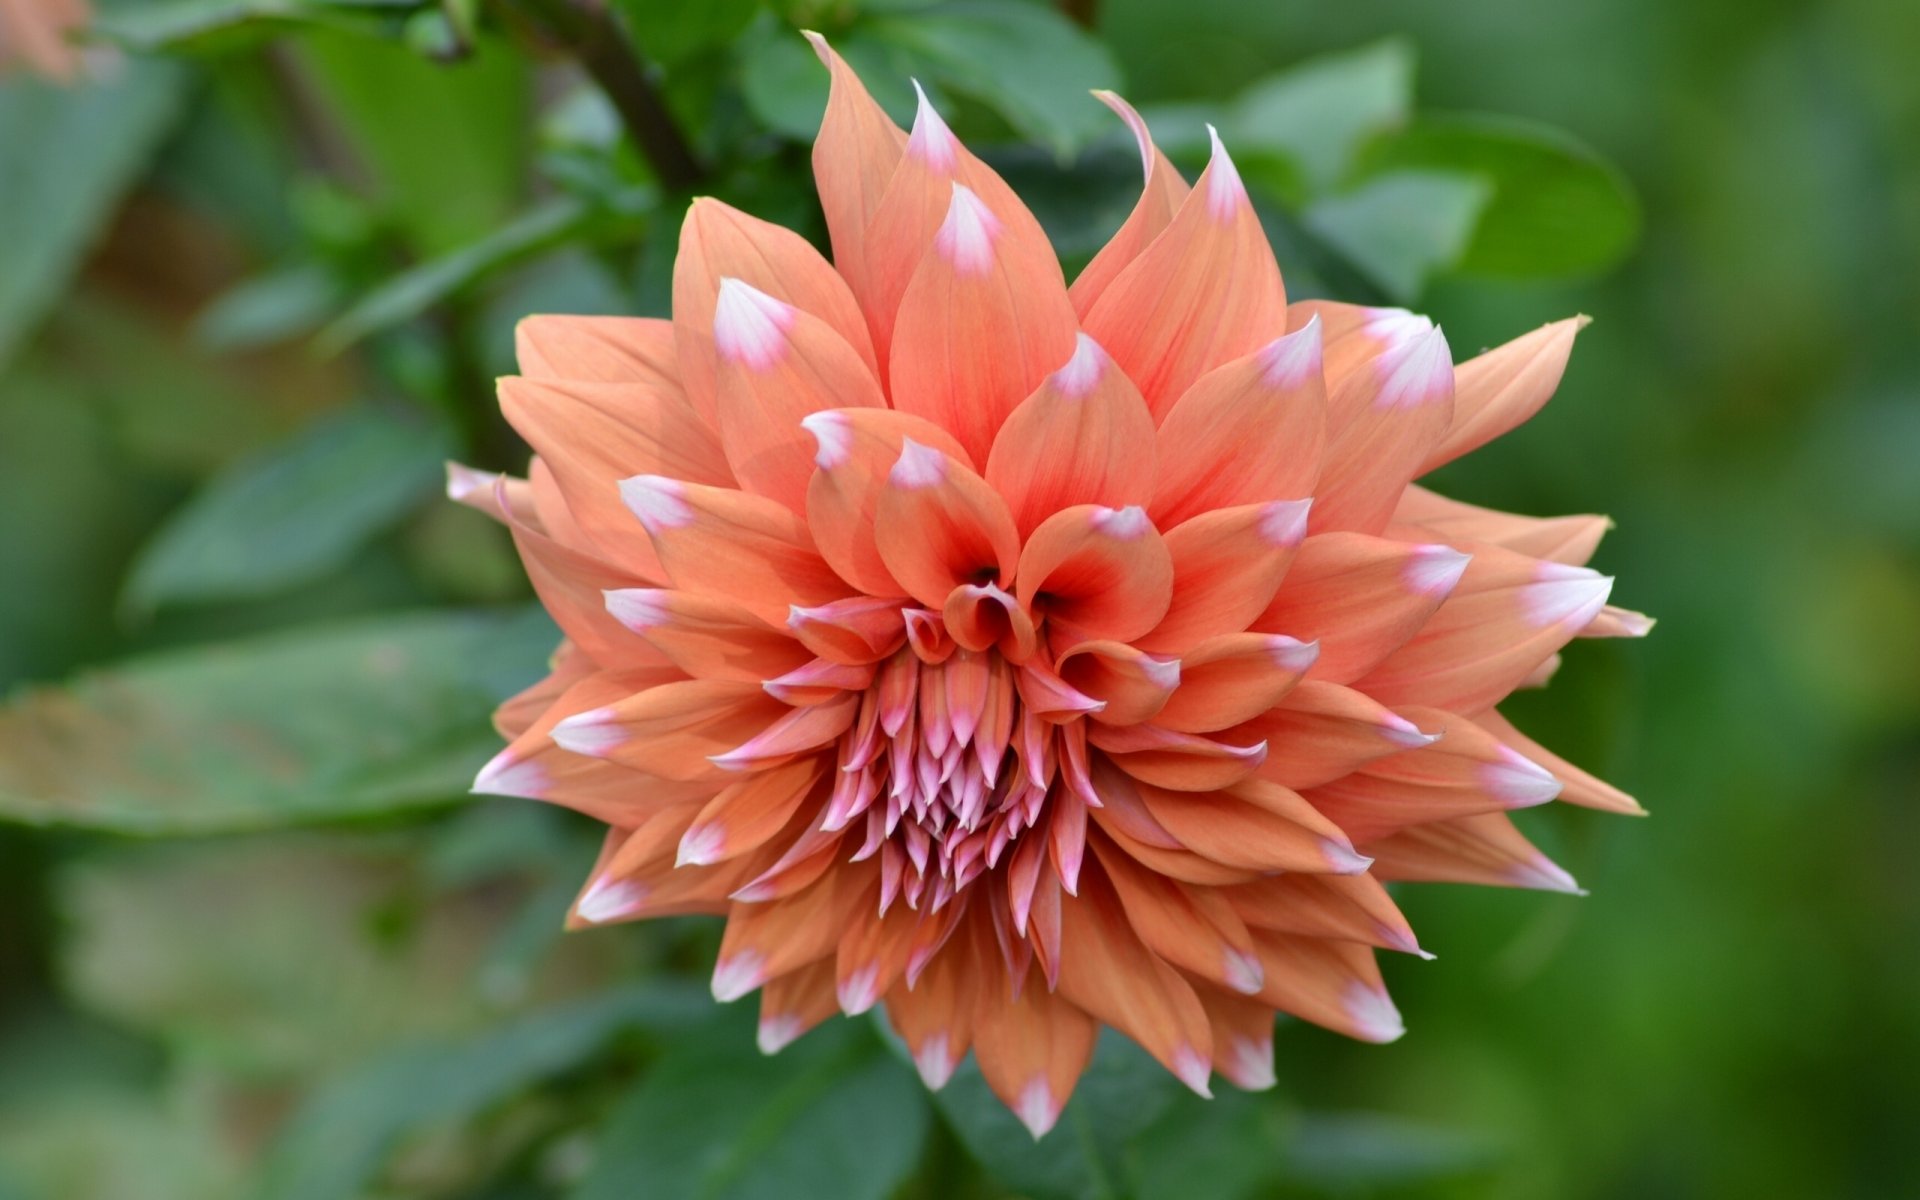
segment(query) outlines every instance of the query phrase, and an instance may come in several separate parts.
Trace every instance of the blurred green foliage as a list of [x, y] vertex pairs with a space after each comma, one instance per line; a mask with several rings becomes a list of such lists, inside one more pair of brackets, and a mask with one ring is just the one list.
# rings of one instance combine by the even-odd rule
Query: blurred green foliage
[[[612, 0], [127, 0], [100, 13], [92, 78], [74, 89], [0, 81], [0, 629], [0, 1137], [0, 1197], [45, 1200], [410, 1197], [1504, 1197], [1889, 1196], [1917, 1194], [1920, 755], [1920, 33], [1908, 0], [1472, 3], [1105, 0], [1054, 7], [1017, 0]], [[834, 1022], [768, 1061], [752, 1050], [749, 1015], [705, 998], [712, 925], [684, 920], [562, 938], [557, 924], [595, 848], [587, 823], [528, 804], [466, 801], [464, 784], [494, 744], [486, 711], [534, 675], [553, 638], [497, 528], [435, 496], [439, 457], [516, 470], [526, 455], [493, 413], [490, 378], [510, 368], [512, 321], [530, 311], [664, 313], [678, 218], [696, 189], [821, 238], [806, 156], [827, 83], [794, 27], [824, 31], [904, 121], [914, 77], [1035, 206], [1072, 269], [1123, 219], [1138, 185], [1133, 148], [1087, 88], [1122, 86], [1189, 171], [1217, 125], [1253, 186], [1294, 295], [1422, 304], [1463, 353], [1577, 310], [1594, 314], [1557, 403], [1527, 428], [1442, 474], [1452, 495], [1529, 512], [1611, 511], [1620, 523], [1597, 561], [1662, 627], [1646, 644], [1584, 643], [1521, 723], [1646, 801], [1649, 822], [1541, 812], [1528, 826], [1594, 891], [1591, 899], [1410, 887], [1401, 899], [1440, 961], [1386, 964], [1413, 1033], [1387, 1050], [1284, 1024], [1276, 1092], [1198, 1101], [1111, 1035], [1056, 1133], [1033, 1145], [970, 1068], [927, 1098], [878, 1022]], [[611, 34], [632, 52], [624, 67], [592, 51]]]

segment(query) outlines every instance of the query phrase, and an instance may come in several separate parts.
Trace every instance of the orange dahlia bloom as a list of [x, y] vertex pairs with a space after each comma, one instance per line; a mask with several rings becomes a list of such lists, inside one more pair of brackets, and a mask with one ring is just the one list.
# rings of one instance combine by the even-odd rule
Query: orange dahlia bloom
[[61, 81], [71, 80], [79, 69], [80, 53], [69, 39], [86, 25], [91, 11], [86, 0], [0, 0], [0, 67], [19, 64], [36, 73]]
[[1270, 1085], [1276, 1009], [1372, 1042], [1401, 1035], [1373, 950], [1421, 951], [1382, 880], [1442, 880], [1574, 890], [1574, 882], [1516, 831], [1505, 811], [1554, 800], [1634, 813], [1634, 801], [1532, 743], [1494, 710], [1514, 688], [1543, 681], [1567, 640], [1644, 632], [1645, 618], [1606, 606], [1611, 581], [1582, 566], [1608, 523], [1601, 517], [1527, 519], [1443, 499], [1409, 481], [1508, 430], [1538, 410], [1556, 385], [1581, 319], [1561, 321], [1455, 367], [1440, 329], [1408, 312], [1285, 300], [1280, 273], [1231, 160], [1221, 146], [1191, 191], [1123, 100], [1102, 94], [1138, 137], [1147, 181], [1139, 206], [1070, 288], [1034, 216], [922, 101], [911, 135], [896, 129], [840, 58], [815, 37], [833, 88], [813, 157], [835, 264], [798, 236], [705, 198], [682, 226], [671, 319], [532, 317], [519, 327], [520, 376], [500, 381], [505, 415], [537, 452], [526, 481], [454, 469], [452, 492], [508, 522], [537, 591], [567, 636], [550, 677], [503, 707], [498, 722], [512, 744], [481, 771], [475, 790], [555, 801], [609, 824], [605, 848], [573, 912], [577, 926], [688, 912], [728, 917], [712, 988], [721, 1001], [761, 990], [760, 1044], [771, 1053], [828, 1016], [882, 1005], [933, 1088], [972, 1050], [989, 1084], [1037, 1135], [1052, 1125], [1088, 1061], [1101, 1023], [1124, 1032], [1202, 1095], [1213, 1071], [1248, 1089]]

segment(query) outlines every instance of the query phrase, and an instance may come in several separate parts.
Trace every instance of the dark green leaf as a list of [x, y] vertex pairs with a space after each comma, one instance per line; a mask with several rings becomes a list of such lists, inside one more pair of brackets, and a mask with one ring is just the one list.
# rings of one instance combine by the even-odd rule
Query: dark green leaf
[[552, 199], [473, 243], [405, 271], [372, 291], [318, 334], [317, 345], [325, 352], [338, 352], [361, 339], [419, 316], [437, 303], [479, 279], [568, 240], [587, 225], [592, 213], [584, 202], [568, 195]]
[[0, 243], [0, 365], [4, 363], [71, 277], [93, 242], [172, 125], [185, 92], [185, 77], [170, 64], [128, 60], [87, 85], [68, 88], [16, 77], [0, 82], [0, 230], [8, 231]]
[[1501, 117], [1455, 116], [1420, 120], [1400, 134], [1379, 140], [1363, 158], [1368, 171], [1437, 170], [1471, 175], [1486, 182], [1492, 193], [1458, 268], [1465, 273], [1508, 278], [1542, 278], [1596, 273], [1614, 264], [1631, 246], [1640, 228], [1637, 203], [1622, 174], [1595, 151], [1560, 130], [1537, 123]]
[[599, 1158], [574, 1200], [621, 1200], [641, 1194], [687, 1200], [792, 1200], [797, 1197], [831, 1197], [835, 1200], [884, 1200], [912, 1170], [925, 1135], [928, 1115], [922, 1087], [905, 1066], [881, 1051], [861, 1027], [835, 1021], [773, 1057], [760, 1055], [745, 1037], [735, 1035], [682, 1045], [660, 1061], [608, 1121], [601, 1134]]
[[294, 1116], [267, 1156], [263, 1200], [349, 1200], [364, 1195], [388, 1153], [406, 1133], [425, 1126], [466, 1119], [539, 1082], [582, 1065], [619, 1033], [631, 1028], [680, 1029], [710, 1011], [711, 1001], [702, 989], [655, 984], [633, 988], [528, 1016], [479, 1036], [457, 1042], [422, 1045], [377, 1059], [319, 1088]]
[[1288, 1179], [1337, 1191], [1456, 1178], [1485, 1168], [1496, 1158], [1495, 1149], [1485, 1137], [1383, 1114], [1365, 1113], [1306, 1113], [1295, 1118], [1285, 1153]]
[[1127, 1194], [1134, 1200], [1181, 1200], [1203, 1196], [1210, 1200], [1246, 1200], [1264, 1185], [1284, 1177], [1284, 1121], [1264, 1099], [1229, 1088], [1210, 1101], [1189, 1095], [1177, 1096], [1164, 1115], [1129, 1144], [1125, 1153], [1132, 1184]]
[[144, 613], [168, 603], [223, 601], [276, 594], [337, 569], [362, 545], [434, 493], [450, 444], [441, 429], [370, 406], [330, 416], [283, 443], [253, 455], [216, 476], [154, 534], [135, 561], [123, 601], [128, 610]]
[[1005, 0], [961, 0], [898, 17], [876, 18], [865, 28], [868, 35], [903, 48], [928, 64], [935, 80], [998, 111], [1020, 136], [1047, 146], [1062, 160], [1113, 127], [1113, 116], [1087, 93], [1092, 89], [1120, 87], [1120, 69], [1106, 48], [1051, 7]]
[[558, 636], [543, 613], [437, 613], [372, 619], [166, 653], [81, 678], [70, 686], [33, 688], [0, 709], [0, 819], [152, 835], [266, 828], [437, 803], [465, 791], [477, 766], [499, 748], [486, 719], [495, 703], [536, 679]]
[[945, 1088], [934, 1095], [940, 1111], [975, 1158], [1006, 1186], [1041, 1200], [1104, 1200], [1124, 1194], [1122, 1152], [1131, 1139], [1155, 1120], [1177, 1094], [1180, 1085], [1146, 1053], [1112, 1030], [1102, 1030], [1096, 1053], [1054, 1129], [1038, 1142], [991, 1091], [972, 1059], [962, 1065]]
[[1302, 216], [1303, 223], [1400, 303], [1413, 302], [1430, 275], [1459, 262], [1492, 189], [1471, 176], [1420, 171], [1401, 171], [1376, 176], [1353, 190], [1315, 202]]
[[399, 23], [395, 13], [417, 5], [421, 0], [139, 0], [108, 6], [94, 21], [94, 33], [137, 51], [187, 53], [219, 51], [246, 44], [302, 24], [363, 32], [397, 32]]
[[1341, 181], [1361, 144], [1370, 136], [1405, 123], [1411, 107], [1414, 61], [1412, 47], [1394, 38], [1351, 51], [1316, 58], [1255, 83], [1240, 96], [1226, 119], [1222, 134], [1236, 155], [1245, 147], [1281, 154], [1292, 161], [1314, 190], [1326, 190]]
[[221, 295], [200, 313], [194, 323], [194, 336], [201, 345], [216, 352], [244, 351], [287, 341], [316, 330], [341, 303], [342, 284], [332, 273], [316, 263], [303, 263], [248, 278]]
[[724, 45], [744, 30], [761, 8], [760, 0], [704, 0], [700, 3], [661, 3], [656, 0], [614, 0], [625, 19], [639, 52], [650, 61], [669, 65]]

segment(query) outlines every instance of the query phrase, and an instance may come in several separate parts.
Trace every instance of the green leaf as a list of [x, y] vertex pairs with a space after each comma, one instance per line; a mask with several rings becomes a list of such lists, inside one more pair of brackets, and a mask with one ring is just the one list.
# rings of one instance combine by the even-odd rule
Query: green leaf
[[106, 7], [93, 22], [92, 33], [141, 53], [210, 53], [243, 46], [303, 24], [357, 32], [399, 32], [399, 14], [421, 0], [135, 0]]
[[1398, 302], [1415, 301], [1429, 276], [1459, 262], [1491, 193], [1490, 187], [1474, 177], [1421, 171], [1400, 171], [1376, 176], [1351, 191], [1318, 200], [1302, 214], [1303, 225], [1334, 248]]
[[18, 77], [0, 84], [0, 217], [0, 325], [1, 366], [65, 286], [122, 197], [140, 175], [179, 113], [185, 90], [185, 76], [170, 64], [127, 60], [99, 79], [69, 89]]
[[615, 4], [624, 17], [638, 50], [649, 61], [671, 65], [698, 54], [724, 45], [743, 31], [761, 9], [760, 0], [704, 0], [700, 3], [660, 3], [655, 0], [615, 0]]
[[970, 1153], [1004, 1185], [1037, 1200], [1103, 1200], [1123, 1194], [1123, 1152], [1128, 1143], [1159, 1116], [1179, 1091], [1179, 1084], [1145, 1052], [1112, 1030], [1102, 1030], [1095, 1056], [1054, 1129], [1038, 1142], [993, 1093], [970, 1058], [935, 1097], [938, 1108]]
[[352, 1200], [365, 1194], [387, 1155], [406, 1133], [426, 1126], [467, 1119], [542, 1081], [584, 1065], [621, 1032], [636, 1028], [680, 1030], [711, 1011], [711, 1000], [702, 989], [652, 983], [543, 1011], [466, 1040], [421, 1045], [378, 1058], [318, 1089], [294, 1115], [266, 1158], [262, 1200]]
[[1363, 157], [1365, 171], [1441, 170], [1472, 175], [1487, 184], [1492, 194], [1458, 268], [1465, 273], [1502, 278], [1546, 278], [1591, 274], [1612, 266], [1630, 249], [1638, 234], [1640, 220], [1637, 202], [1622, 174], [1598, 153], [1562, 131], [1534, 122], [1487, 115], [1422, 118], [1402, 133], [1378, 140]]
[[1287, 1124], [1263, 1098], [1228, 1089], [1209, 1101], [1190, 1095], [1177, 1096], [1164, 1115], [1129, 1144], [1126, 1150], [1131, 1200], [1183, 1200], [1201, 1195], [1210, 1200], [1244, 1200], [1257, 1194], [1263, 1186], [1284, 1178], [1284, 1137]]
[[1232, 150], [1257, 147], [1289, 158], [1314, 190], [1330, 189], [1344, 177], [1358, 149], [1369, 137], [1405, 123], [1412, 104], [1414, 52], [1405, 41], [1390, 39], [1347, 52], [1318, 57], [1253, 84], [1237, 100], [1226, 119], [1223, 134]]
[[864, 28], [870, 36], [903, 48], [927, 63], [935, 80], [996, 110], [1023, 137], [1044, 144], [1063, 160], [1114, 127], [1111, 114], [1087, 94], [1091, 89], [1120, 87], [1121, 71], [1107, 48], [1050, 7], [1007, 0], [961, 0], [913, 12], [910, 16], [876, 18]]
[[194, 339], [208, 350], [227, 353], [261, 348], [290, 340], [316, 330], [342, 302], [342, 283], [333, 273], [318, 263], [300, 263], [252, 276], [224, 292], [197, 315], [193, 328]]
[[267, 828], [429, 805], [465, 792], [475, 769], [499, 748], [487, 719], [494, 704], [537, 678], [558, 636], [543, 613], [440, 612], [363, 620], [169, 652], [82, 677], [71, 685], [29, 689], [0, 710], [0, 820], [160, 836]]
[[1497, 1148], [1482, 1136], [1383, 1114], [1367, 1113], [1309, 1113], [1296, 1116], [1285, 1150], [1286, 1172], [1289, 1180], [1335, 1192], [1453, 1179], [1483, 1170], [1497, 1160]]
[[298, 38], [298, 61], [314, 73], [329, 106], [372, 177], [373, 195], [400, 223], [419, 252], [439, 254], [483, 236], [504, 222], [521, 202], [531, 139], [531, 80], [527, 60], [501, 42], [483, 40], [470, 56], [451, 66], [421, 58], [401, 44], [313, 29]]
[[515, 264], [566, 241], [585, 228], [593, 215], [588, 204], [574, 196], [560, 196], [549, 200], [475, 242], [400, 273], [367, 294], [318, 334], [316, 344], [324, 353], [336, 353], [362, 339], [422, 315], [435, 304], [492, 273]]
[[442, 430], [405, 415], [362, 406], [325, 418], [287, 441], [263, 450], [220, 473], [158, 529], [136, 558], [123, 600], [125, 609], [143, 614], [165, 604], [245, 599], [280, 593], [343, 566], [357, 549], [434, 494], [451, 443]]
[[885, 1200], [913, 1168], [926, 1132], [928, 1113], [922, 1087], [906, 1066], [883, 1052], [863, 1026], [834, 1021], [774, 1057], [760, 1054], [737, 1022], [728, 1021], [723, 1036], [682, 1044], [661, 1059], [610, 1117], [600, 1134], [599, 1156], [574, 1200], [622, 1200], [639, 1194], [687, 1200], [793, 1200], [800, 1197], [831, 1197], [835, 1200]]

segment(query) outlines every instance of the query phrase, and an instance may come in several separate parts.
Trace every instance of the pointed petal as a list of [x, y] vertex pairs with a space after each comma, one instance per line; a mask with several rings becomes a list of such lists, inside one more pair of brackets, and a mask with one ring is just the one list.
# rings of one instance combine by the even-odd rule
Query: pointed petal
[[1264, 745], [1268, 749], [1259, 773], [1261, 777], [1295, 790], [1314, 787], [1341, 777], [1377, 759], [1429, 744], [1439, 735], [1424, 732], [1411, 722], [1360, 691], [1310, 678], [1301, 682], [1270, 711], [1218, 735], [1222, 740], [1241, 745]]
[[1142, 649], [1177, 654], [1213, 636], [1244, 631], [1263, 612], [1279, 590], [1305, 534], [1310, 501], [1301, 500], [1237, 506], [1203, 514], [1180, 524], [1163, 536], [1174, 568], [1169, 610], [1158, 626], [1134, 642]]
[[603, 316], [539, 315], [524, 317], [515, 328], [516, 358], [521, 374], [530, 379], [642, 385], [685, 404], [685, 395], [678, 378], [673, 323], [665, 319]]
[[1199, 735], [1182, 733], [1147, 724], [1121, 726], [1096, 722], [1087, 725], [1088, 741], [1105, 752], [1115, 764], [1138, 780], [1174, 790], [1209, 791], [1226, 787], [1245, 779], [1258, 769], [1268, 750], [1264, 744], [1240, 745]]
[[851, 727], [858, 713], [861, 698], [857, 693], [843, 692], [833, 699], [818, 703], [789, 709], [759, 731], [726, 750], [709, 756], [714, 765], [736, 772], [761, 771], [801, 756], [811, 755], [835, 742]]
[[1148, 247], [1171, 222], [1190, 190], [1180, 173], [1152, 141], [1146, 123], [1126, 101], [1111, 91], [1094, 91], [1094, 95], [1125, 121], [1140, 147], [1144, 177], [1143, 193], [1126, 220], [1077, 277], [1069, 291], [1077, 314], [1084, 319], [1116, 277]]
[[817, 787], [828, 770], [825, 760], [817, 756], [775, 766], [728, 785], [702, 807], [680, 841], [675, 865], [712, 865], [757, 850], [785, 828], [804, 800], [819, 793]]
[[1278, 267], [1235, 167], [1216, 137], [1211, 162], [1167, 228], [1114, 279], [1086, 314], [1084, 326], [1135, 381], [1156, 417], [1163, 415], [1194, 381], [1215, 367], [1249, 353], [1273, 338], [1285, 322], [1285, 297]]
[[768, 695], [756, 684], [731, 681], [698, 680], [663, 684], [601, 707], [568, 717], [553, 728], [552, 737], [562, 748], [578, 754], [608, 759], [673, 780], [725, 779], [724, 770], [709, 761], [709, 756], [729, 752], [793, 710]]
[[812, 658], [802, 645], [731, 600], [699, 593], [649, 588], [615, 589], [604, 593], [607, 612], [626, 628], [642, 637], [668, 660], [694, 678], [758, 681], [798, 668]]
[[1357, 855], [1342, 829], [1297, 794], [1263, 780], [1249, 780], [1220, 791], [1186, 792], [1145, 785], [1138, 790], [1151, 815], [1184, 847], [1224, 865], [1263, 872], [1354, 873], [1365, 868], [1367, 860]]
[[745, 489], [777, 500], [797, 512], [805, 513], [807, 489], [815, 467], [815, 441], [802, 426], [805, 417], [825, 410], [865, 407], [880, 410], [886, 405], [868, 365], [861, 361], [838, 332], [821, 320], [732, 276], [721, 279], [713, 311], [712, 340], [717, 362], [717, 426], [731, 471]]
[[1505, 813], [1488, 813], [1409, 828], [1363, 848], [1376, 859], [1372, 872], [1381, 879], [1426, 882], [1447, 882], [1535, 889], [1585, 895], [1572, 876], [1544, 855], [1523, 836]]
[[833, 963], [828, 959], [821, 959], [769, 980], [762, 988], [760, 1014], [757, 1031], [757, 1045], [764, 1054], [775, 1054], [839, 1011], [835, 998]]
[[1108, 640], [1090, 640], [1075, 644], [1056, 663], [1057, 676], [1071, 689], [1103, 706], [1089, 713], [1092, 719], [1106, 724], [1128, 726], [1151, 720], [1168, 702], [1182, 682], [1180, 662], [1157, 659], [1121, 642]]
[[1381, 980], [1372, 948], [1354, 943], [1305, 938], [1256, 929], [1253, 936], [1265, 969], [1266, 986], [1257, 998], [1297, 1017], [1364, 1041], [1382, 1043], [1397, 1040], [1406, 1029]]
[[1455, 412], [1445, 435], [1422, 462], [1417, 473], [1423, 474], [1482, 446], [1530, 419], [1551, 398], [1562, 377], [1577, 333], [1590, 320], [1583, 316], [1552, 323], [1467, 361], [1455, 369]]
[[1411, 541], [1442, 541], [1469, 550], [1472, 542], [1484, 542], [1530, 556], [1573, 565], [1585, 565], [1612, 524], [1609, 518], [1592, 514], [1538, 519], [1450, 500], [1415, 484], [1406, 490], [1395, 510], [1388, 535]]
[[1343, 685], [1361, 677], [1414, 636], [1452, 592], [1468, 567], [1469, 555], [1442, 544], [1415, 545], [1356, 533], [1338, 532], [1310, 536], [1300, 548], [1274, 598], [1252, 624], [1254, 629], [1286, 633], [1301, 640], [1318, 641], [1322, 652], [1312, 673], [1314, 678]]
[[940, 451], [906, 438], [881, 490], [874, 525], [878, 551], [890, 575], [910, 595], [932, 610], [939, 610], [956, 586], [989, 582], [1008, 583], [1019, 557], [1019, 539], [1005, 504], [978, 475]]
[[1256, 993], [1262, 988], [1262, 971], [1245, 923], [1215, 889], [1187, 887], [1151, 871], [1107, 841], [1096, 842], [1100, 862], [1125, 911], [1126, 918], [1140, 938], [1156, 954], [1174, 966], [1244, 996]]
[[816, 552], [805, 525], [791, 511], [774, 500], [742, 492], [687, 483], [658, 476], [642, 475], [619, 481], [620, 497], [649, 533], [664, 569], [677, 589], [731, 598], [768, 622], [785, 623], [792, 604], [814, 605], [843, 598], [852, 590]]
[[850, 665], [876, 663], [901, 648], [906, 636], [904, 620], [898, 600], [861, 596], [812, 607], [792, 606], [786, 626], [800, 642], [823, 659]]
[[1243, 633], [1223, 635], [1198, 644], [1181, 657], [1179, 687], [1154, 719], [1161, 727], [1188, 733], [1212, 732], [1235, 726], [1273, 708], [1298, 683], [1318, 657], [1318, 645], [1277, 634]]
[[770, 903], [735, 903], [731, 909], [713, 975], [714, 998], [727, 1003], [757, 989], [770, 979], [832, 955], [848, 921], [877, 888], [877, 870], [869, 863], [855, 864], [796, 893]]
[[1321, 369], [1320, 326], [1314, 323], [1208, 372], [1183, 393], [1166, 413], [1157, 435], [1158, 482], [1150, 510], [1161, 525], [1174, 525], [1216, 509], [1310, 496], [1316, 489], [1325, 445], [1326, 394]]
[[1135, 506], [1117, 510], [1096, 505], [1080, 505], [1055, 513], [1035, 529], [1019, 556], [1015, 593], [1038, 622], [1043, 615], [1058, 646], [1061, 635], [1127, 641], [1145, 634], [1161, 622], [1172, 599], [1173, 563], [1164, 542], [1142, 508]]
[[1016, 237], [983, 197], [956, 182], [945, 217], [901, 297], [890, 348], [889, 387], [895, 408], [924, 417], [953, 433], [975, 462], [985, 462], [1004, 420], [1051, 373], [1074, 354], [1076, 323], [1055, 256], [1045, 241]]
[[832, 76], [828, 103], [812, 153], [814, 174], [831, 241], [835, 266], [857, 297], [866, 296], [866, 232], [903, 152], [907, 137], [872, 99], [854, 72], [819, 34], [809, 32], [805, 35]]
[[1370, 874], [1345, 875], [1290, 873], [1220, 889], [1220, 893], [1247, 925], [1293, 935], [1353, 941], [1402, 952], [1424, 955], [1407, 921], [1379, 881]]
[[1154, 424], [1137, 389], [1092, 339], [1080, 333], [1073, 356], [1012, 411], [994, 439], [984, 477], [1008, 503], [1023, 538], [1050, 516], [1073, 505], [1096, 504], [1115, 508], [1145, 504], [1152, 499], [1155, 475]]
[[1445, 432], [1454, 407], [1453, 368], [1445, 336], [1436, 327], [1387, 351], [1343, 381], [1329, 399], [1328, 449], [1310, 523], [1312, 530], [1343, 529], [1375, 534], [1384, 529], [1399, 498], [1424, 459]]
[[934, 449], [964, 465], [971, 461], [950, 434], [922, 418], [891, 410], [854, 408], [816, 413], [801, 422], [816, 442], [815, 473], [807, 489], [807, 524], [822, 555], [843, 578], [871, 596], [902, 596], [906, 594], [881, 559], [874, 530], [880, 497], [906, 440]]
[[1237, 994], [1211, 987], [1200, 987], [1196, 992], [1207, 1014], [1213, 1033], [1215, 1071], [1244, 1091], [1262, 1091], [1272, 1088], [1277, 1081], [1274, 1064], [1273, 1039], [1275, 1012], [1268, 1004]]
[[1038, 985], [1023, 987], [1015, 998], [998, 989], [983, 990], [976, 1015], [975, 1054], [988, 1085], [1037, 1140], [1053, 1127], [1092, 1057], [1098, 1026], [1093, 1019], [1062, 997]]
[[1564, 789], [1558, 798], [1563, 802], [1596, 809], [1630, 815], [1645, 815], [1645, 810], [1633, 797], [1565, 760], [1526, 736], [1497, 711], [1489, 710], [1472, 717], [1473, 721], [1507, 746], [1549, 771], [1563, 784]]

